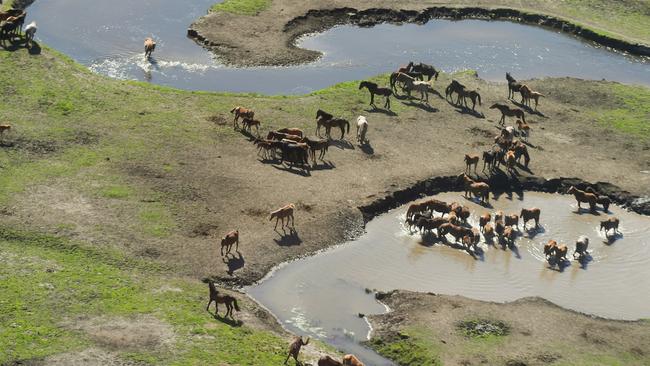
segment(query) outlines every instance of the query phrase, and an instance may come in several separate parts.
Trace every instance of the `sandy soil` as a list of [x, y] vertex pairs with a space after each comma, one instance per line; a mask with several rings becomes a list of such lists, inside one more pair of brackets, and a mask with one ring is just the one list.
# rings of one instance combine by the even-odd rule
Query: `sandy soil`
[[[281, 65], [298, 64], [312, 61], [320, 57], [320, 52], [295, 47], [294, 42], [301, 35], [322, 31], [338, 24], [353, 23], [362, 26], [369, 26], [383, 22], [422, 22], [434, 17], [463, 18], [497, 18], [551, 26], [615, 48], [624, 49], [632, 53], [650, 55], [650, 48], [631, 36], [618, 33], [616, 27], [608, 26], [606, 30], [613, 37], [598, 35], [575, 24], [591, 25], [588, 13], [584, 15], [585, 19], [563, 21], [567, 14], [552, 1], [539, 1], [483, 0], [470, 3], [455, 3], [433, 0], [409, 0], [396, 2], [388, 0], [364, 0], [360, 1], [338, 0], [315, 1], [274, 0], [269, 8], [254, 16], [240, 16], [223, 12], [212, 12], [194, 22], [189, 28], [188, 34], [201, 44], [215, 52], [224, 63], [240, 66]], [[468, 13], [460, 14], [447, 10], [422, 12], [433, 7], [467, 7]], [[502, 11], [483, 14], [482, 9], [507, 8]], [[531, 16], [521, 14], [518, 10], [541, 15]], [[603, 24], [593, 24], [595, 28], [603, 27]]]
[[[374, 328], [373, 339], [389, 343], [414, 337], [417, 342], [435, 349], [444, 365], [526, 365], [577, 364], [582, 365], [609, 364], [613, 360], [629, 365], [646, 365], [650, 360], [650, 325], [647, 321], [627, 322], [601, 319], [566, 310], [539, 298], [526, 298], [505, 304], [479, 301], [457, 296], [436, 295], [398, 291], [389, 294], [381, 300], [391, 308], [391, 313], [369, 317]], [[494, 336], [483, 340], [469, 337], [458, 324], [470, 320], [487, 320], [493, 324], [505, 324], [509, 329], [506, 336]]]

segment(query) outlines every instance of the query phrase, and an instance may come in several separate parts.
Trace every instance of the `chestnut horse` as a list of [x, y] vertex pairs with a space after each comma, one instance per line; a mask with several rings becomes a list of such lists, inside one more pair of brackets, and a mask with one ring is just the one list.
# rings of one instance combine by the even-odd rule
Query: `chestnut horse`
[[290, 357], [293, 357], [296, 363], [296, 365], [301, 365], [301, 364], [298, 360], [299, 353], [301, 349], [302, 346], [305, 346], [309, 344], [310, 339], [308, 336], [306, 341], [303, 340], [302, 337], [295, 337], [291, 344], [290, 344], [287, 357], [284, 363], [286, 365]]
[[238, 230], [235, 230], [228, 233], [222, 238], [221, 243], [221, 255], [224, 256], [224, 248], [226, 248], [226, 255], [230, 253], [231, 250], [233, 245], [236, 245], [236, 251], [238, 251], [239, 238], [239, 234]]
[[529, 209], [523, 208], [520, 213], [521, 219], [522, 217], [523, 225], [524, 229], [526, 229], [526, 223], [530, 220], [534, 220], [535, 222], [535, 228], [539, 228], [539, 221], [541, 210], [538, 208], [533, 208]]
[[301, 129], [297, 128], [284, 128], [277, 130], [277, 132], [286, 134], [291, 135], [302, 137], [304, 136], [304, 132]]
[[466, 168], [465, 172], [467, 173], [471, 172], [471, 166], [474, 165], [474, 172], [476, 173], [477, 166], [480, 159], [481, 158], [477, 155], [469, 154], [465, 154], [464, 159], [466, 166]]
[[327, 355], [320, 357], [317, 364], [319, 366], [343, 366], [342, 362], [338, 361]]
[[282, 228], [286, 227], [285, 226], [285, 219], [287, 220], [286, 225], [288, 227], [290, 221], [293, 228], [294, 226], [294, 212], [295, 208], [294, 204], [289, 204], [280, 208], [271, 212], [269, 222], [274, 218], [276, 219], [274, 230], [277, 229], [277, 225], [280, 220], [282, 221]]
[[234, 114], [233, 127], [237, 129], [237, 122], [240, 117], [245, 118], [253, 119], [254, 117], [255, 112], [253, 110], [245, 108], [240, 106], [237, 106], [231, 110], [230, 113]]
[[589, 204], [591, 211], [595, 211], [595, 206], [597, 202], [597, 197], [595, 194], [586, 192], [578, 189], [571, 185], [567, 192], [569, 194], [573, 194], [575, 198], [578, 203], [579, 211], [581, 208], [581, 203], [584, 202]]
[[605, 234], [607, 237], [607, 235], [610, 230], [614, 230], [615, 235], [616, 233], [620, 231], [618, 230], [620, 222], [618, 218], [614, 217], [613, 217], [606, 220], [601, 221], [600, 224], [600, 231], [605, 230]]
[[343, 362], [341, 363], [345, 366], [364, 366], [364, 364], [355, 356], [351, 354], [348, 354], [343, 357]]

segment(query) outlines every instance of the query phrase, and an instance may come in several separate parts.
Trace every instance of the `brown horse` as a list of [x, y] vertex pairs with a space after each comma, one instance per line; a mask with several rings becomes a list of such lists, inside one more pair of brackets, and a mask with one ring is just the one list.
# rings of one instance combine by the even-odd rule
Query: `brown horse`
[[229, 112], [234, 114], [233, 126], [236, 130], [237, 126], [237, 122], [240, 117], [245, 118], [254, 119], [254, 115], [255, 113], [253, 110], [245, 108], [240, 106], [237, 106]]
[[269, 131], [266, 138], [268, 140], [273, 140], [278, 141], [287, 140], [298, 143], [304, 141], [301, 137], [294, 135], [279, 132], [275, 131]]
[[281, 228], [285, 228], [285, 219], [287, 220], [286, 225], [288, 227], [290, 221], [293, 228], [294, 226], [294, 216], [295, 204], [289, 204], [280, 208], [271, 212], [269, 221], [275, 218], [276, 220], [274, 230], [277, 229], [277, 225], [280, 220], [283, 222]]
[[485, 226], [491, 221], [491, 215], [488, 213], [484, 213], [486, 214], [481, 215], [479, 219], [479, 227], [481, 231], [484, 231]]
[[301, 349], [302, 346], [305, 346], [309, 344], [310, 339], [308, 336], [306, 341], [303, 340], [302, 337], [294, 337], [294, 339], [290, 345], [289, 348], [287, 357], [284, 363], [286, 365], [290, 357], [293, 357], [296, 363], [296, 365], [301, 365], [301, 364], [298, 360], [299, 353]]
[[571, 185], [567, 192], [569, 194], [573, 194], [575, 198], [578, 203], [579, 211], [581, 208], [581, 202], [588, 203], [591, 211], [595, 211], [595, 207], [597, 202], [597, 197], [595, 194], [586, 192], [578, 189]]
[[239, 238], [239, 234], [238, 230], [233, 230], [235, 231], [231, 231], [224, 236], [221, 241], [221, 255], [224, 256], [224, 248], [226, 248], [226, 255], [230, 253], [231, 250], [233, 245], [236, 245], [236, 251], [238, 251]]
[[524, 111], [518, 108], [512, 108], [505, 104], [495, 103], [488, 109], [498, 109], [502, 115], [499, 121], [500, 124], [503, 125], [505, 124], [505, 116], [511, 117], [515, 117], [521, 119], [525, 124], [525, 118]]
[[144, 57], [147, 58], [151, 57], [152, 52], [154, 51], [156, 46], [156, 42], [150, 37], [147, 37], [144, 42], [144, 51], [145, 49]]
[[557, 246], [557, 242], [556, 241], [551, 239], [544, 245], [543, 251], [547, 260], [549, 257], [553, 255], [555, 250]]
[[466, 168], [465, 173], [470, 173], [471, 171], [471, 167], [473, 164], [474, 168], [474, 172], [476, 173], [477, 166], [480, 159], [479, 155], [475, 155], [465, 154], [464, 159], [466, 166]]
[[442, 217], [443, 216], [451, 211], [450, 205], [449, 205], [445, 202], [435, 199], [430, 199], [424, 202], [425, 206], [426, 204], [426, 209], [431, 211], [434, 212], [438, 212], [442, 213]]
[[535, 106], [534, 110], [537, 110], [538, 103], [540, 97], [546, 97], [543, 94], [538, 92], [531, 89], [526, 85], [522, 85], [520, 91], [521, 97], [522, 95], [522, 100], [521, 102], [528, 106], [530, 106], [530, 101], [531, 99], [535, 101]]
[[514, 172], [516, 162], [516, 158], [514, 150], [508, 150], [505, 155], [504, 159], [506, 164], [507, 169], [512, 175]]
[[512, 227], [505, 227], [501, 236], [503, 241], [510, 247], [514, 246], [514, 241], [516, 237], [516, 233]]
[[507, 215], [503, 217], [505, 226], [514, 226], [518, 231], [519, 216], [515, 214], [511, 214], [513, 215]]
[[[465, 174], [460, 174], [459, 179], [463, 180], [465, 192], [465, 198], [470, 193], [481, 200], [481, 202], [485, 203], [489, 202], [489, 195], [490, 187], [487, 183], [481, 182], [477, 182], [473, 180]], [[478, 155], [476, 158], [478, 159]]]
[[615, 235], [618, 231], [619, 225], [620, 222], [619, 219], [615, 217], [611, 217], [610, 219], [604, 220], [600, 222], [600, 231], [605, 230], [605, 234], [607, 237], [607, 235], [610, 230], [614, 230]]
[[256, 133], [258, 137], [260, 136], [259, 132], [259, 128], [261, 124], [262, 123], [258, 120], [246, 118], [245, 117], [242, 121], [242, 128], [246, 131], [251, 132], [252, 127], [256, 127]]
[[468, 98], [472, 101], [473, 107], [472, 105], [472, 110], [475, 111], [475, 107], [477, 100], [480, 107], [481, 103], [481, 97], [479, 93], [475, 90], [468, 90], [463, 88], [457, 91], [459, 95], [459, 101], [461, 97], [464, 105], [467, 109], [468, 107], [467, 102], [467, 98]]
[[291, 135], [298, 136], [302, 138], [304, 136], [304, 132], [301, 129], [297, 128], [285, 128], [277, 130], [277, 132], [286, 134]]
[[348, 354], [343, 357], [343, 362], [341, 363], [345, 366], [364, 366], [364, 364], [355, 356], [351, 354]]
[[487, 240], [494, 237], [495, 233], [495, 230], [491, 223], [487, 223], [483, 228], [483, 234], [486, 239]]
[[538, 208], [533, 208], [529, 209], [523, 208], [520, 213], [523, 223], [523, 227], [525, 231], [526, 227], [526, 223], [530, 220], [534, 220], [535, 222], [535, 228], [537, 229], [539, 226], [539, 221], [541, 210]]
[[223, 318], [230, 316], [233, 320], [234, 318], [232, 314], [233, 308], [239, 312], [240, 310], [237, 301], [233, 296], [227, 295], [220, 295], [214, 284], [212, 281], [208, 281], [209, 289], [209, 294], [210, 298], [206, 309], [209, 313], [209, 308], [212, 302], [215, 301], [215, 316], [219, 315], [218, 314], [218, 304], [221, 303], [225, 304], [227, 309], [226, 313]]
[[530, 136], [532, 129], [528, 124], [526, 124], [519, 120], [516, 121], [517, 128], [521, 135], [525, 137], [524, 140], [527, 141]]
[[316, 151], [320, 152], [319, 153], [319, 160], [323, 160], [330, 144], [330, 141], [326, 139], [314, 140], [308, 139], [310, 138], [305, 138], [305, 142], [309, 147], [309, 151], [314, 165], [316, 165]]
[[611, 204], [611, 199], [608, 197], [604, 195], [598, 195], [596, 191], [591, 187], [586, 187], [585, 192], [594, 194], [597, 198], [596, 203], [602, 205], [604, 211], [607, 212], [609, 211], [609, 207]]
[[562, 244], [555, 246], [554, 255], [557, 264], [567, 260], [566, 256], [568, 252], [568, 249], [566, 245]]
[[327, 355], [320, 357], [317, 364], [319, 366], [343, 366], [342, 362], [338, 361]]
[[421, 233], [431, 232], [435, 229], [439, 231], [440, 226], [448, 222], [446, 219], [439, 217], [431, 218], [423, 217], [419, 217], [415, 225]]
[[438, 232], [440, 237], [444, 237], [445, 235], [450, 234], [455, 238], [455, 242], [457, 242], [465, 236], [472, 235], [472, 230], [467, 228], [449, 223], [442, 223], [438, 228]]

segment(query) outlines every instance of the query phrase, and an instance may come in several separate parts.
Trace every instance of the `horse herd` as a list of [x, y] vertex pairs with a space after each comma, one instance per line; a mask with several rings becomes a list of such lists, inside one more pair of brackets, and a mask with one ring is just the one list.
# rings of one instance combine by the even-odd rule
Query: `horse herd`
[[[11, 9], [4, 12], [0, 12], [0, 45], [4, 47], [6, 39], [7, 40], [12, 43], [20, 34], [22, 32], [26, 16], [26, 11], [19, 9]], [[31, 48], [34, 36], [37, 30], [36, 22], [32, 22], [24, 27], [24, 35], [25, 43], [29, 49]]]
[[[515, 240], [519, 233], [519, 222], [521, 221], [523, 230], [528, 230], [528, 221], [534, 221], [534, 230], [539, 228], [541, 210], [535, 207], [521, 210], [519, 214], [505, 215], [501, 210], [492, 214], [486, 213], [479, 217], [478, 228], [472, 226], [468, 223], [471, 213], [469, 208], [456, 202], [449, 203], [432, 198], [419, 202], [413, 203], [407, 208], [405, 222], [410, 232], [417, 229], [421, 235], [432, 235], [435, 229], [437, 238], [448, 243], [446, 235], [451, 235], [454, 239], [454, 244], [472, 255], [478, 254], [481, 233], [486, 244], [494, 244], [494, 238], [501, 244], [503, 249], [515, 247]], [[465, 197], [471, 199], [472, 194], [486, 203], [489, 199], [489, 185], [471, 180], [466, 174], [462, 174], [457, 178], [464, 183]], [[568, 250], [566, 244], [559, 244], [554, 240], [550, 240], [543, 248], [547, 260], [551, 266], [556, 265], [561, 266], [566, 260]], [[566, 193], [573, 194], [578, 203], [587, 201], [594, 204], [590, 207], [594, 211], [596, 202], [601, 202], [604, 211], [608, 211], [610, 200], [605, 196], [599, 196], [594, 193], [579, 190], [575, 186], [571, 186]], [[573, 258], [579, 260], [585, 259], [588, 253], [589, 238], [583, 235], [576, 240]], [[619, 233], [620, 220], [616, 217], [611, 217], [600, 222], [600, 228], [608, 238], [610, 232]], [[441, 215], [436, 217], [436, 212]]]
[[[331, 129], [340, 129], [340, 140], [344, 139], [346, 133], [350, 133], [350, 122], [345, 119], [337, 117], [320, 109], [316, 113], [316, 139], [307, 137], [302, 129], [292, 127], [269, 131], [264, 139], [260, 138], [260, 129], [262, 122], [255, 119], [255, 112], [251, 109], [240, 106], [236, 106], [230, 112], [234, 114], [233, 125], [234, 130], [240, 128], [238, 122], [241, 117], [241, 130], [251, 134], [254, 126], [257, 137], [252, 140], [257, 149], [259, 157], [266, 160], [275, 160], [279, 159], [281, 164], [288, 161], [290, 168], [298, 166], [308, 172], [310, 168], [310, 159], [314, 167], [317, 165], [317, 160], [324, 161], [325, 156], [332, 142]], [[369, 143], [367, 136], [369, 123], [365, 116], [357, 116], [356, 127], [356, 140], [362, 146]], [[324, 129], [326, 139], [322, 138], [321, 129]]]

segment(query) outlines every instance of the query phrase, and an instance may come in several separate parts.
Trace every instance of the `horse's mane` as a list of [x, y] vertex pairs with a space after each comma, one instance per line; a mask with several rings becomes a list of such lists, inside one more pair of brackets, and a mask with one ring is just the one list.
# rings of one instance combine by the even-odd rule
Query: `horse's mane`
[[319, 115], [321, 117], [323, 117], [328, 120], [333, 118], [333, 115], [322, 110], [323, 109], [318, 109], [317, 113], [316, 115], [318, 119]]

